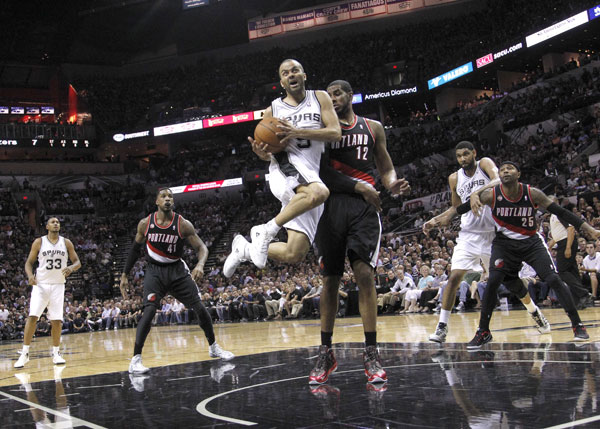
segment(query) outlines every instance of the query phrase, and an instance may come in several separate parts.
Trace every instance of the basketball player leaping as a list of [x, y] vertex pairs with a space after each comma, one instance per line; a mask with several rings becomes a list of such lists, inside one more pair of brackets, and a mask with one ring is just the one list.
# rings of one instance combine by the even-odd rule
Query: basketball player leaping
[[[52, 355], [54, 364], [64, 364], [65, 362], [59, 351], [63, 314], [63, 308], [66, 277], [81, 267], [80, 261], [71, 241], [60, 235], [60, 221], [55, 216], [47, 221], [46, 227], [48, 234], [34, 241], [25, 265], [25, 271], [28, 278], [28, 282], [32, 287], [30, 306], [30, 313], [25, 326], [22, 352], [14, 367], [21, 368], [29, 361], [29, 349], [35, 330], [37, 321], [46, 307], [48, 308], [48, 319], [50, 320], [53, 349]], [[39, 264], [35, 276], [32, 269], [36, 259]], [[67, 266], [68, 259], [72, 264]]]
[[398, 179], [391, 159], [387, 151], [385, 133], [381, 123], [358, 116], [353, 112], [352, 103], [353, 90], [347, 81], [337, 80], [328, 85], [327, 91], [331, 98], [342, 128], [342, 137], [340, 141], [331, 143], [328, 154], [331, 167], [350, 178], [350, 188], [344, 193], [335, 191], [333, 185], [318, 227], [316, 241], [319, 251], [324, 279], [320, 305], [321, 333], [321, 344], [317, 360], [309, 376], [309, 384], [323, 384], [338, 366], [332, 348], [332, 338], [338, 303], [338, 290], [341, 277], [344, 272], [345, 259], [347, 254], [359, 288], [359, 307], [365, 334], [365, 351], [363, 355], [366, 376], [369, 383], [386, 382], [388, 377], [380, 362], [376, 339], [377, 299], [374, 281], [374, 269], [377, 261], [381, 236], [381, 224], [377, 208], [368, 197], [373, 196], [378, 200], [377, 192], [374, 187], [377, 170], [385, 187], [393, 194], [406, 194], [411, 190], [406, 180]]
[[[461, 141], [455, 148], [456, 157], [461, 169], [451, 174], [448, 179], [452, 197], [452, 208], [443, 214], [428, 221], [422, 226], [425, 232], [438, 225], [438, 218], [452, 211], [462, 203], [469, 201], [474, 210], [479, 216], [471, 212], [462, 215], [459, 235], [452, 257], [450, 277], [442, 295], [442, 307], [439, 321], [435, 333], [429, 336], [430, 341], [441, 343], [445, 342], [448, 331], [449, 318], [456, 298], [456, 293], [465, 274], [471, 270], [480, 272], [482, 263], [488, 273], [491, 250], [491, 243], [495, 236], [495, 227], [489, 207], [482, 207], [479, 200], [479, 193], [486, 189], [499, 183], [497, 167], [490, 158], [485, 157], [477, 162], [476, 157], [477, 153], [472, 143], [467, 141]], [[549, 324], [539, 309], [530, 298], [527, 290], [519, 280], [506, 286], [519, 297], [536, 323], [538, 330], [542, 333], [547, 333], [551, 329]]]
[[[520, 170], [518, 165], [510, 161], [506, 161], [500, 167], [501, 185], [488, 189], [481, 193], [480, 202], [490, 207], [497, 231], [492, 246], [491, 261], [488, 282], [484, 296], [479, 325], [476, 335], [467, 345], [467, 349], [477, 349], [492, 340], [489, 324], [496, 301], [496, 292], [501, 283], [505, 284], [518, 280], [518, 273], [523, 261], [532, 266], [541, 279], [554, 289], [560, 302], [571, 321], [575, 341], [586, 341], [589, 337], [576, 309], [572, 296], [568, 288], [559, 277], [545, 242], [539, 233], [535, 214], [540, 207], [555, 215], [562, 221], [570, 224], [595, 239], [600, 237], [600, 232], [574, 214], [552, 202], [542, 191], [519, 182]], [[447, 224], [454, 215], [463, 214], [470, 210], [470, 206], [467, 202], [437, 218], [441, 225]]]
[[[129, 368], [129, 373], [144, 373], [150, 370], [143, 366], [141, 353], [153, 319], [161, 300], [165, 295], [170, 294], [180, 302], [195, 312], [208, 341], [210, 356], [228, 360], [234, 358], [233, 354], [220, 348], [215, 339], [211, 317], [201, 302], [196, 282], [202, 278], [204, 265], [208, 255], [208, 249], [196, 232], [192, 223], [173, 211], [174, 201], [172, 191], [167, 188], [162, 188], [157, 191], [156, 202], [158, 210], [139, 222], [134, 242], [121, 277], [120, 288], [124, 298], [127, 299], [128, 274], [139, 257], [142, 244], [146, 244], [148, 262], [143, 284], [144, 307], [143, 314], [138, 324], [133, 355]], [[191, 272], [185, 262], [181, 259], [184, 249], [184, 240], [197, 252], [198, 262]]]
[[[265, 151], [266, 145], [249, 138], [255, 153], [263, 160], [270, 161], [269, 172], [270, 176], [269, 183], [272, 194], [282, 202], [282, 211], [266, 224], [255, 226], [251, 229], [251, 244], [241, 234], [235, 237], [232, 244], [232, 252], [225, 261], [223, 272], [226, 277], [231, 277], [239, 264], [243, 261], [250, 260], [259, 268], [264, 268], [268, 257], [282, 262], [293, 263], [301, 261], [306, 255], [315, 236], [318, 222], [323, 210], [323, 203], [329, 195], [329, 191], [319, 176], [319, 166], [325, 142], [338, 141], [341, 136], [341, 129], [330, 98], [325, 91], [305, 90], [306, 75], [302, 66], [297, 60], [286, 59], [279, 66], [280, 83], [286, 93], [285, 97], [274, 100], [265, 113], [265, 117], [275, 117], [283, 120], [285, 125], [281, 125], [278, 135], [287, 145], [285, 151], [272, 155]], [[288, 242], [270, 243], [281, 228], [286, 227], [288, 234]]]

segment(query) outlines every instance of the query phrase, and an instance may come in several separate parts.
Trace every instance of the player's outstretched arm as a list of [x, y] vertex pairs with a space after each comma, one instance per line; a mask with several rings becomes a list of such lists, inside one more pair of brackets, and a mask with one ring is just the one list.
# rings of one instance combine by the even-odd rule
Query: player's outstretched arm
[[28, 279], [28, 284], [33, 286], [37, 284], [37, 281], [33, 272], [33, 266], [37, 260], [38, 256], [41, 246], [41, 238], [37, 238], [33, 243], [29, 254], [25, 264], [25, 271], [27, 275]]
[[456, 191], [457, 181], [457, 173], [452, 173], [448, 178], [449, 185], [451, 192], [451, 202], [452, 206], [444, 212], [428, 221], [423, 224], [423, 232], [427, 233], [427, 232], [436, 227], [442, 226], [448, 224], [452, 218], [456, 216], [456, 208], [461, 204], [461, 200]]
[[530, 192], [531, 198], [534, 205], [538, 206], [557, 216], [561, 221], [569, 224], [580, 230], [593, 239], [597, 239], [600, 238], [600, 231], [594, 228], [580, 217], [553, 202], [547, 195], [537, 188], [531, 187]]
[[493, 188], [501, 183], [498, 173], [498, 169], [493, 160], [489, 158], [485, 157], [479, 161], [479, 165], [482, 170], [486, 173], [491, 180], [489, 183], [476, 191], [473, 192], [470, 196], [470, 203], [472, 212], [477, 216], [480, 216], [480, 211], [483, 206], [480, 200], [481, 193], [487, 189]]
[[[456, 207], [452, 207], [440, 215], [437, 216], [428, 222], [427, 223], [433, 224], [426, 230], [424, 224], [424, 231], [428, 230], [435, 226], [444, 226], [448, 224], [456, 215], [462, 215], [468, 213], [471, 209], [470, 200]], [[491, 206], [493, 202], [493, 196], [492, 189], [487, 189], [480, 195], [481, 204]]]
[[203, 275], [204, 266], [208, 256], [208, 248], [196, 232], [191, 222], [182, 218], [181, 232], [182, 236], [197, 253], [198, 262], [192, 271], [191, 276], [197, 283], [202, 279]]
[[365, 119], [373, 132], [375, 140], [374, 155], [375, 163], [383, 184], [385, 188], [389, 190], [392, 195], [408, 195], [410, 192], [410, 186], [408, 181], [403, 178], [398, 178], [390, 156], [387, 150], [387, 143], [384, 129], [381, 123], [377, 121]]
[[71, 261], [71, 265], [66, 267], [62, 270], [62, 274], [63, 274], [65, 278], [74, 272], [81, 268], [81, 263], [79, 258], [74, 248], [73, 244], [70, 239], [65, 239], [65, 242], [67, 249], [70, 261]]
[[133, 244], [130, 250], [120, 282], [120, 287], [121, 293], [124, 299], [128, 299], [128, 277], [127, 277], [133, 266], [139, 257], [141, 252], [141, 248], [146, 239], [145, 235], [148, 225], [149, 218], [147, 217], [139, 221], [137, 228]]

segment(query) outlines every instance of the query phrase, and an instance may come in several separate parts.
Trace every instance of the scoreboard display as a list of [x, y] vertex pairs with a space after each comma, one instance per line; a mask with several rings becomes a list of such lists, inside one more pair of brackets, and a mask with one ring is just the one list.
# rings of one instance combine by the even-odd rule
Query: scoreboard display
[[84, 139], [61, 139], [57, 138], [55, 139], [0, 139], [0, 147], [5, 148], [9, 147], [18, 148], [34, 148], [38, 147], [43, 148], [66, 148], [70, 149], [75, 148], [90, 148], [95, 147], [92, 140]]

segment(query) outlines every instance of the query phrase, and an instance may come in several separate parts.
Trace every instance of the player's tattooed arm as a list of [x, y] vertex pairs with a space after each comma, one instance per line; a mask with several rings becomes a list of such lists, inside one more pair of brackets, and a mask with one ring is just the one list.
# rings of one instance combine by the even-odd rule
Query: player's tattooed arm
[[182, 236], [197, 253], [198, 262], [192, 271], [191, 275], [195, 282], [199, 282], [203, 276], [204, 266], [208, 256], [208, 248], [196, 232], [191, 222], [182, 218], [181, 232]]
[[479, 165], [482, 170], [486, 173], [491, 180], [489, 183], [476, 191], [473, 192], [470, 196], [470, 203], [472, 212], [477, 216], [480, 216], [480, 211], [483, 205], [480, 199], [481, 193], [487, 189], [493, 188], [501, 183], [498, 173], [498, 169], [494, 162], [490, 158], [484, 157], [479, 161]]
[[530, 193], [532, 202], [536, 207], [540, 207], [557, 216], [561, 221], [572, 225], [576, 228], [579, 229], [592, 239], [596, 239], [600, 238], [600, 231], [596, 229], [586, 222], [583, 219], [572, 212], [561, 207], [550, 199], [547, 195], [537, 188], [530, 187]]

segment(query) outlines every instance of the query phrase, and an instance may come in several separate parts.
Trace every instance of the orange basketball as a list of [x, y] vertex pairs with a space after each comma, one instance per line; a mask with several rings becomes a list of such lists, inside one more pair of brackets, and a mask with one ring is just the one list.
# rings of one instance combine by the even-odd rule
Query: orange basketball
[[281, 152], [286, 146], [286, 144], [282, 144], [276, 133], [281, 130], [276, 126], [281, 123], [279, 119], [272, 117], [268, 117], [261, 120], [256, 126], [254, 134], [254, 138], [257, 142], [266, 143], [268, 146], [267, 151], [273, 153]]

